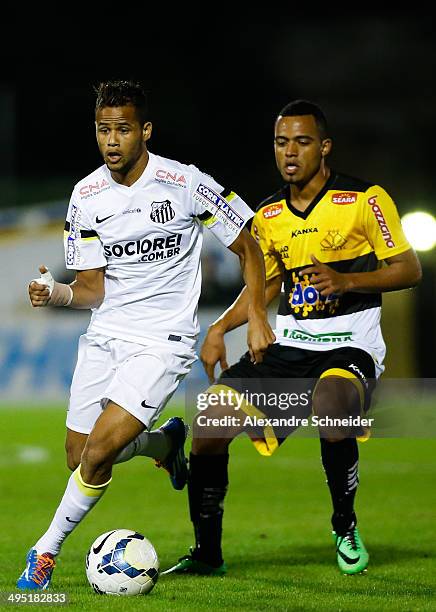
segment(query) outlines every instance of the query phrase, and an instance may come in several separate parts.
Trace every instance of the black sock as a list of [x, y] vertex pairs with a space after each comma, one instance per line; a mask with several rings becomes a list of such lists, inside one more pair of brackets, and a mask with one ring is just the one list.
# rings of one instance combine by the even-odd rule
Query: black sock
[[338, 535], [344, 535], [351, 525], [358, 523], [354, 511], [354, 500], [357, 489], [358, 482], [358, 448], [356, 438], [347, 438], [337, 442], [329, 442], [323, 438], [320, 438], [322, 463], [327, 477], [327, 481], [330, 491], [333, 505], [332, 526]]
[[196, 544], [192, 557], [218, 568], [223, 562], [221, 546], [223, 510], [223, 503], [227, 491], [228, 479], [228, 454], [222, 455], [194, 455], [190, 453], [188, 487], [190, 514], [194, 527]]

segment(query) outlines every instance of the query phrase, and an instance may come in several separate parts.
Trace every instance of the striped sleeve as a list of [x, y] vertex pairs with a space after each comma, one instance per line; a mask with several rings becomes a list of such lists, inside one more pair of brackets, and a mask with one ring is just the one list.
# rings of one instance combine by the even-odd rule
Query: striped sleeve
[[69, 204], [64, 231], [64, 245], [66, 269], [82, 270], [93, 269], [106, 266], [107, 262], [104, 255], [103, 246], [97, 233], [91, 226], [84, 210], [77, 198], [74, 191]]

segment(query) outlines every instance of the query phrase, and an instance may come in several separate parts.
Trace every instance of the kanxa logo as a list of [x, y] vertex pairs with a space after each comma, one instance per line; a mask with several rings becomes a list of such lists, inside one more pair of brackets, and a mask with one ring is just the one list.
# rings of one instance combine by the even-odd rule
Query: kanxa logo
[[151, 220], [156, 223], [164, 224], [170, 221], [175, 217], [175, 213], [173, 209], [169, 200], [163, 201], [153, 201], [151, 205], [152, 213], [151, 211], [150, 218]]
[[314, 227], [316, 228], [308, 228], [293, 230], [291, 234], [292, 239], [293, 238], [298, 236], [307, 234], [312, 233], [316, 233], [318, 232], [318, 228]]

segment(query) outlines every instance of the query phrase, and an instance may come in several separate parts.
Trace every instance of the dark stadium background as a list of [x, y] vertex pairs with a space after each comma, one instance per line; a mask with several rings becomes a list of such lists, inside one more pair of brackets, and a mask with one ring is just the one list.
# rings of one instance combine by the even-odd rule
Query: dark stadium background
[[[321, 104], [329, 120], [334, 146], [330, 164], [341, 171], [382, 184], [395, 199], [401, 214], [418, 208], [436, 214], [436, 202], [433, 196], [435, 155], [434, 136], [436, 46], [431, 19], [399, 15], [305, 15], [278, 7], [274, 14], [249, 14], [235, 21], [234, 15], [221, 15], [197, 13], [195, 19], [181, 8], [161, 8], [155, 15], [130, 13], [126, 15], [63, 19], [60, 27], [32, 28], [30, 21], [16, 33], [16, 43], [4, 49], [0, 86], [0, 211], [68, 196], [74, 183], [100, 164], [93, 131], [93, 85], [102, 79], [124, 77], [142, 80], [148, 90], [154, 131], [150, 147], [155, 153], [197, 165], [237, 191], [254, 207], [281, 185], [274, 163], [272, 143], [273, 119], [280, 108], [293, 98], [308, 98]], [[416, 295], [412, 325], [419, 373], [424, 377], [435, 374], [431, 357], [436, 338], [434, 318], [436, 276], [435, 253], [422, 255], [425, 277]], [[219, 292], [227, 303], [236, 290], [232, 287], [228, 297]]]

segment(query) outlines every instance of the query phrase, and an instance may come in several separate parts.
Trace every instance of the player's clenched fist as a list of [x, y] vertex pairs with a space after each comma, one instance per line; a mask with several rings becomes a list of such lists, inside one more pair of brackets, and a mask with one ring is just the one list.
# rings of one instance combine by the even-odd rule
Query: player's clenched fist
[[38, 268], [41, 274], [40, 278], [34, 279], [29, 283], [29, 295], [32, 306], [37, 307], [45, 306], [49, 304], [53, 306], [69, 306], [73, 299], [73, 291], [70, 285], [56, 282], [53, 278], [49, 270], [43, 265]]
[[51, 274], [43, 264], [39, 268], [42, 277], [32, 280], [29, 284], [28, 288], [30, 300], [33, 307], [42, 307], [47, 305], [50, 300], [51, 292], [50, 283], [53, 279]]

